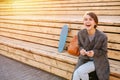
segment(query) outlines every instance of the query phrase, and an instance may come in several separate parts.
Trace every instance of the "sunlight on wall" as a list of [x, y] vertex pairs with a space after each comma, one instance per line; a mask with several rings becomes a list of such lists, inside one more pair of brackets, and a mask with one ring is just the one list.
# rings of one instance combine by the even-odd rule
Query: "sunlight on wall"
[[12, 3], [12, 7], [18, 9], [22, 8], [26, 8], [27, 4], [27, 2], [25, 2], [29, 0], [24, 0], [24, 2], [23, 2], [20, 0], [14, 0]]

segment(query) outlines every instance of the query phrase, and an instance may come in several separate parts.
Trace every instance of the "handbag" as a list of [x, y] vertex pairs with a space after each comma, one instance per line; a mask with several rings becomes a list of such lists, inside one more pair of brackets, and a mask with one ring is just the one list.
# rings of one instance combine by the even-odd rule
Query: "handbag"
[[75, 56], [79, 56], [80, 54], [78, 42], [78, 38], [77, 35], [75, 35], [72, 40], [71, 40], [69, 45], [67, 49], [68, 53]]

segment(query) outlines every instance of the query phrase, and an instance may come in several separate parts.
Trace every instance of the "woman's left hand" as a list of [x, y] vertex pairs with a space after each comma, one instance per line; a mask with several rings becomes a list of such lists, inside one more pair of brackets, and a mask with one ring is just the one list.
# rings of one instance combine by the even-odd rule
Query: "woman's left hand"
[[94, 55], [94, 51], [92, 49], [91, 51], [87, 51], [86, 55], [90, 57], [93, 57]]

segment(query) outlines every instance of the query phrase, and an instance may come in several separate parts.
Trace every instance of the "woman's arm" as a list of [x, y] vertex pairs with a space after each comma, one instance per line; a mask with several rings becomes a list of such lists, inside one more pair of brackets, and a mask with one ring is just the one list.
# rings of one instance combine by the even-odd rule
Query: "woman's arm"
[[100, 41], [102, 42], [98, 44], [102, 44], [101, 48], [99, 49], [95, 49], [97, 48], [93, 49], [94, 53], [93, 57], [100, 56], [107, 53], [107, 39], [108, 41], [107, 37], [104, 37], [103, 41]]
[[82, 39], [82, 36], [80, 35], [81, 33], [79, 31], [77, 36], [78, 38], [78, 44], [80, 52], [80, 54], [85, 55], [86, 55], [86, 50], [84, 49], [80, 39]]

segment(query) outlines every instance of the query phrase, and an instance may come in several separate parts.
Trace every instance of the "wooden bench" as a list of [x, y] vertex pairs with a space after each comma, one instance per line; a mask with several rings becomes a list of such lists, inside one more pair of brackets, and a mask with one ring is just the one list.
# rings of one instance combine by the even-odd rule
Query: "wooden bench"
[[[76, 1], [72, 0], [68, 1], [64, 0], [65, 1], [56, 1], [58, 0], [51, 2], [52, 1], [47, 1], [43, 2], [43, 1], [36, 0], [35, 2], [29, 2], [26, 4], [22, 4], [26, 2], [21, 0], [19, 4], [16, 3], [11, 6], [11, 4], [1, 4], [0, 7], [0, 12], [1, 10], [0, 17], [0, 54], [14, 59], [27, 64], [41, 69], [59, 76], [63, 77], [67, 79], [70, 79], [76, 63], [77, 63], [77, 57], [68, 54], [66, 50], [66, 48], [69, 44], [70, 41], [74, 35], [76, 35], [79, 30], [84, 28], [83, 27], [82, 20], [82, 16], [85, 11], [93, 9], [99, 16], [99, 25], [98, 29], [105, 32], [107, 34], [108, 38], [108, 53], [111, 73], [110, 80], [119, 80], [120, 78], [120, 36], [120, 18], [119, 13], [120, 15], [119, 8], [119, 0], [104, 0], [103, 2], [99, 0], [94, 1], [96, 2], [91, 1], [87, 2], [86, 0], [82, 1]], [[70, 30], [67, 39], [67, 41], [65, 49], [63, 53], [60, 53], [57, 51], [59, 40], [61, 28], [64, 24], [68, 24]], [[86, 6], [91, 3], [90, 8]], [[104, 10], [101, 6], [102, 6], [106, 9], [108, 9], [109, 10]], [[112, 9], [112, 14], [107, 12], [111, 12]], [[67, 6], [64, 9], [63, 6]], [[49, 12], [52, 10], [52, 13]], [[113, 6], [110, 8], [108, 7]], [[96, 7], [97, 9], [94, 8]], [[37, 10], [39, 9], [40, 11]], [[55, 10], [57, 9], [58, 11]]]
[[[13, 19], [7, 20], [9, 19], [2, 19], [0, 25], [1, 23], [0, 32], [0, 52], [1, 54], [12, 58], [22, 62], [33, 66], [44, 70], [63, 77], [70, 80], [71, 76], [72, 71], [73, 73], [74, 67], [77, 61], [77, 57], [70, 55], [65, 51], [62, 53], [58, 53], [57, 49], [59, 40], [59, 36], [61, 29], [61, 27], [66, 23], [58, 22], [51, 22], [39, 21], [41, 22], [33, 21], [18, 21]], [[109, 47], [109, 52], [108, 54], [110, 59], [109, 59], [111, 66], [111, 74], [117, 73], [117, 76], [120, 72], [120, 67], [119, 69], [120, 64], [119, 59], [120, 61], [119, 46], [119, 37], [117, 40], [111, 37], [113, 37], [112, 35], [117, 38], [119, 32], [115, 33], [116, 29], [115, 28], [115, 32], [114, 29], [112, 34], [108, 32], [112, 32], [112, 30], [110, 29], [105, 29], [107, 30], [106, 33], [108, 35], [109, 39], [109, 43], [108, 49]], [[72, 37], [73, 36], [78, 32], [79, 28], [82, 28], [82, 24], [71, 23], [67, 24], [69, 25], [70, 31], [67, 40], [66, 46], [68, 45]], [[105, 28], [103, 27], [107, 27], [107, 28], [112, 27], [117, 28], [118, 32], [119, 31], [119, 27], [111, 26], [110, 25], [108, 26], [107, 25], [103, 26], [102, 23], [101, 24], [98, 28], [104, 30]], [[40, 23], [40, 25], [38, 24], [35, 23]], [[111, 77], [113, 77], [112, 75]], [[117, 77], [119, 77], [118, 75]]]
[[83, 0], [63, 0], [59, 1], [59, 0], [50, 1], [46, 0], [47, 1], [43, 1], [37, 0], [39, 1], [15, 1], [14, 3], [6, 5], [6, 3], [2, 5], [0, 5], [1, 7], [1, 11], [0, 15], [26, 15], [27, 17], [28, 13], [30, 15], [44, 15], [42, 14], [47, 15], [82, 15], [87, 11], [92, 11], [98, 14], [99, 15], [108, 15], [106, 16], [110, 15], [110, 16], [112, 15], [119, 16], [120, 12], [120, 6], [119, 8], [120, 4], [120, 1], [118, 0], [93, 0], [95, 1], [89, 0], [90, 1], [86, 0], [82, 1]]

